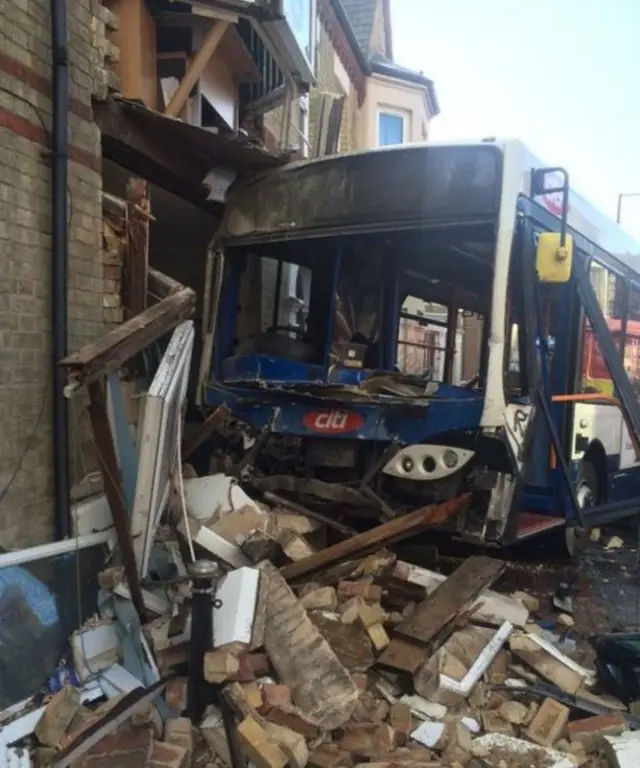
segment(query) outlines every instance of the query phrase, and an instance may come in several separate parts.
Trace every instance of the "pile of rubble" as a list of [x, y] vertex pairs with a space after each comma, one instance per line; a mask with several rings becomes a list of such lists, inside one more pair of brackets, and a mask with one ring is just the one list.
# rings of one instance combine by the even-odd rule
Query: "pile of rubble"
[[[235, 768], [248, 760], [255, 768], [349, 768], [367, 763], [369, 768], [459, 766], [562, 768], [581, 766], [624, 768], [640, 765], [640, 739], [633, 731], [638, 722], [621, 702], [595, 691], [599, 680], [588, 666], [570, 615], [557, 614], [555, 632], [537, 623], [538, 600], [524, 593], [508, 595], [489, 590], [505, 570], [499, 559], [469, 557], [448, 577], [398, 560], [388, 545], [435, 516], [450, 514], [458, 502], [429, 508], [327, 546], [327, 525], [291, 509], [255, 503], [232, 479], [220, 475], [185, 480], [186, 524], [176, 500], [170, 503], [170, 518], [158, 529], [150, 575], [156, 562], [172, 564], [173, 577], [161, 583], [150, 576], [141, 584], [146, 616], [137, 618], [122, 567], [102, 571], [100, 615], [71, 637], [73, 673], [59, 691], [32, 712], [0, 729], [4, 744], [19, 743], [13, 753], [53, 766], [178, 768], [213, 765]], [[198, 561], [194, 571], [188, 540], [191, 536]]]

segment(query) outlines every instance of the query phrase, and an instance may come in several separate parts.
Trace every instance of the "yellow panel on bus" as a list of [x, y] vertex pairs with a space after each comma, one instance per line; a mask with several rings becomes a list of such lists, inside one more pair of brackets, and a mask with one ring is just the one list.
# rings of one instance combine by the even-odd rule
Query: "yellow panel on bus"
[[571, 235], [566, 235], [564, 247], [561, 243], [561, 237], [559, 233], [544, 232], [539, 235], [536, 251], [536, 268], [539, 280], [546, 283], [565, 283], [570, 280], [572, 265], [573, 243]]

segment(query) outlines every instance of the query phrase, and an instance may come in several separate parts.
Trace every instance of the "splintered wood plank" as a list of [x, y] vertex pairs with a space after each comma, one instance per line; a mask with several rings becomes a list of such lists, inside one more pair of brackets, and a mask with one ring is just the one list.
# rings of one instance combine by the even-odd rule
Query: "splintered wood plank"
[[324, 729], [332, 730], [341, 726], [350, 719], [358, 698], [358, 690], [349, 674], [321, 633], [311, 621], [300, 601], [296, 597], [278, 570], [271, 564], [265, 561], [259, 565], [265, 589], [266, 618], [264, 632], [264, 648], [281, 682], [290, 688], [293, 701], [305, 714], [317, 719]]
[[195, 292], [189, 288], [183, 288], [108, 332], [95, 342], [87, 345], [77, 352], [70, 355], [58, 364], [69, 369], [69, 374], [73, 379], [76, 387], [89, 384], [94, 381], [121, 367], [125, 362], [193, 314], [196, 298]]
[[290, 564], [281, 570], [283, 577], [289, 581], [322, 570], [356, 555], [361, 554], [413, 535], [430, 525], [436, 525], [444, 522], [465, 506], [468, 496], [462, 496], [444, 503], [425, 507], [393, 520], [327, 548], [303, 560]]
[[504, 563], [488, 557], [470, 557], [441, 585], [419, 605], [413, 613], [395, 628], [395, 633], [428, 644], [437, 639], [442, 633], [469, 604], [477, 598], [480, 593], [494, 582], [504, 570]]

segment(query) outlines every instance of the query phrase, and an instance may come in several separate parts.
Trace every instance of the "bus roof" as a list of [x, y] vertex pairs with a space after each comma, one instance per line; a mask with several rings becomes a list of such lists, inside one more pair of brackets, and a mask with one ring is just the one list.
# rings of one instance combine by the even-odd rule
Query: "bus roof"
[[[398, 157], [408, 157], [429, 148], [479, 148], [492, 146], [504, 153], [509, 146], [511, 157], [516, 157], [517, 161], [504, 168], [504, 174], [515, 174], [519, 177], [508, 180], [526, 197], [531, 197], [530, 177], [532, 169], [548, 167], [518, 139], [487, 138], [482, 140], [444, 141], [420, 142], [374, 149], [357, 151], [308, 160], [302, 160], [280, 167], [248, 182], [249, 191], [256, 184], [262, 188], [262, 180], [267, 187], [272, 185], [276, 179], [283, 183], [286, 179], [302, 178], [311, 174], [317, 178], [326, 175], [330, 177], [335, 166], [354, 167], [366, 156], [389, 160], [391, 155]], [[569, 226], [600, 249], [609, 254], [634, 271], [640, 273], [640, 244], [613, 221], [571, 188], [568, 218]], [[555, 195], [543, 195], [534, 200], [554, 215], [559, 216], [561, 203]], [[227, 232], [231, 237], [249, 234], [252, 227], [246, 217], [242, 214], [243, 225], [247, 227], [244, 232], [234, 231], [234, 226], [228, 227]], [[265, 234], [269, 228], [264, 226], [271, 217], [258, 216], [264, 225], [257, 230]], [[391, 180], [385, 177], [385, 195], [387, 199], [393, 196], [386, 184]], [[240, 197], [232, 194], [229, 202], [231, 210]], [[244, 184], [238, 191], [242, 193], [248, 190]], [[265, 197], [260, 195], [263, 206]], [[330, 191], [335, 195], [335, 188]]]

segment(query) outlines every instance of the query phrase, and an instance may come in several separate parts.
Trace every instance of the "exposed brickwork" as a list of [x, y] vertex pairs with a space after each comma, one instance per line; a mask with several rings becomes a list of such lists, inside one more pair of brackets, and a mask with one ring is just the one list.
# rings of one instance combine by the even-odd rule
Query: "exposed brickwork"
[[[0, 546], [6, 548], [50, 541], [53, 531], [53, 494], [51, 416], [51, 213], [51, 176], [48, 147], [51, 118], [51, 51], [49, 1], [45, 0], [0, 0], [0, 51], [0, 287], [0, 423], [3, 437], [0, 447]], [[100, 77], [92, 47], [92, 20], [94, 4], [87, 0], [69, 0], [69, 76], [70, 80], [69, 153], [69, 348], [74, 349], [102, 334], [104, 274], [101, 253], [101, 204], [100, 137], [96, 125], [91, 122], [91, 98]], [[82, 402], [71, 402], [72, 459], [87, 455], [80, 446], [86, 439]], [[74, 461], [75, 481], [83, 469]]]
[[[354, 134], [359, 106], [358, 101], [358, 89], [351, 79], [353, 69], [346, 70], [344, 54], [340, 47], [336, 47], [336, 34], [332, 27], [337, 21], [329, 19], [326, 14], [320, 14], [318, 19], [319, 27], [318, 42], [316, 50], [316, 85], [311, 89], [309, 116], [309, 134], [310, 146], [314, 146], [320, 107], [321, 95], [327, 93], [345, 97], [341, 122], [339, 152], [348, 152], [356, 146]], [[347, 90], [336, 71], [337, 66], [345, 67], [344, 72], [348, 79]]]

